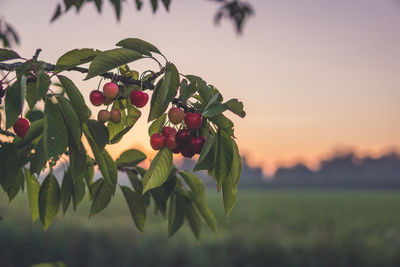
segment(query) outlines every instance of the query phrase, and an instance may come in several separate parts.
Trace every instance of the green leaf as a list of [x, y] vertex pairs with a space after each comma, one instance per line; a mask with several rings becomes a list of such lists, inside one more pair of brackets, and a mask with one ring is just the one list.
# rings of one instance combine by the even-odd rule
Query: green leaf
[[116, 13], [117, 20], [120, 21], [121, 7], [121, 0], [112, 0], [112, 2], [110, 2], [114, 5], [114, 9]]
[[144, 230], [144, 226], [146, 219], [146, 207], [142, 197], [137, 193], [132, 191], [129, 187], [124, 186], [120, 186], [121, 189], [127, 202], [130, 212], [135, 224], [140, 231], [143, 232]]
[[71, 201], [73, 190], [73, 182], [70, 175], [69, 170], [66, 172], [64, 172], [64, 174], [61, 187], [61, 202], [63, 210], [64, 215], [65, 214]]
[[170, 198], [168, 214], [168, 236], [171, 237], [178, 231], [183, 224], [184, 222], [184, 216], [185, 216], [183, 204], [183, 198], [178, 194], [173, 194], [171, 198]]
[[32, 123], [43, 118], [44, 118], [44, 113], [40, 110], [29, 110], [25, 115], [26, 119], [27, 119]]
[[5, 103], [6, 119], [6, 127], [7, 129], [14, 125], [17, 120], [19, 115], [21, 114], [23, 99], [21, 84], [19, 80], [18, 79], [15, 83], [6, 89]]
[[[119, 142], [122, 138], [135, 124], [137, 122], [141, 115], [141, 111], [132, 105], [128, 104], [127, 107], [127, 115], [125, 115], [125, 111], [121, 109], [122, 116], [122, 120], [119, 124], [115, 124], [111, 122], [109, 122], [107, 126], [110, 136], [110, 144], [114, 144]], [[114, 106], [115, 104], [115, 107], [121, 106], [120, 104], [116, 104], [120, 101], [115, 101]]]
[[222, 193], [225, 211], [227, 217], [228, 217], [236, 201], [237, 195], [237, 187], [241, 174], [242, 163], [237, 144], [233, 139], [231, 139], [233, 148], [233, 159], [232, 164], [229, 175], [225, 178], [222, 187]]
[[26, 98], [28, 105], [31, 110], [33, 109], [37, 102], [37, 94], [38, 96], [37, 87], [37, 82], [33, 79], [29, 79], [27, 80], [26, 89]]
[[143, 185], [136, 172], [129, 170], [126, 172], [127, 174], [131, 184], [135, 191], [136, 192], [141, 195], [143, 190]]
[[157, 133], [161, 133], [161, 131], [165, 123], [167, 115], [168, 114], [164, 113], [162, 115], [155, 120], [153, 122], [150, 126], [148, 130], [148, 131], [150, 138], [153, 134]]
[[88, 107], [86, 105], [83, 96], [71, 80], [64, 76], [60, 75], [57, 76], [67, 95], [73, 107], [79, 118], [82, 123], [87, 121], [89, 119], [90, 115], [90, 111]]
[[215, 164], [214, 168], [215, 178], [219, 186], [222, 186], [225, 178], [229, 175], [232, 164], [233, 158], [233, 150], [231, 138], [229, 134], [226, 130], [220, 129], [217, 134], [217, 144], [215, 152], [216, 152], [215, 159]]
[[211, 134], [209, 134], [205, 142], [201, 151], [200, 156], [198, 160], [196, 165], [194, 167], [193, 171], [206, 170], [210, 169], [213, 166], [214, 162], [214, 157], [213, 148], [215, 137]]
[[211, 118], [216, 116], [227, 110], [227, 107], [223, 104], [217, 104], [209, 108], [206, 108], [206, 110], [202, 112], [202, 116], [207, 118]]
[[74, 211], [76, 211], [78, 205], [83, 199], [85, 195], [85, 184], [83, 174], [78, 175], [80, 176], [74, 177], [73, 178], [73, 185], [74, 183], [72, 198]]
[[91, 148], [98, 166], [102, 175], [103, 175], [104, 179], [110, 187], [113, 187], [114, 185], [109, 174], [108, 168], [105, 160], [93, 137], [92, 136], [85, 122], [83, 125], [83, 131], [86, 137]]
[[39, 208], [38, 203], [39, 195], [40, 185], [38, 181], [35, 176], [31, 174], [27, 168], [24, 168], [26, 183], [28, 195], [28, 200], [31, 213], [32, 221], [35, 221], [39, 216]]
[[47, 118], [48, 117], [44, 116], [43, 121], [43, 130], [42, 135], [39, 141], [35, 147], [35, 153], [32, 157], [30, 165], [30, 171], [33, 175], [35, 173], [39, 175], [41, 170], [45, 165], [48, 158], [47, 136], [48, 128]]
[[15, 145], [14, 144], [5, 142], [1, 144], [0, 151], [0, 160], [1, 164], [0, 173], [0, 183], [4, 191], [7, 192], [7, 191], [13, 180], [16, 177], [19, 166], [18, 167], [17, 149]]
[[91, 184], [92, 184], [94, 176], [94, 167], [93, 160], [89, 157], [87, 157], [86, 164], [87, 168], [85, 172], [84, 173], [84, 178], [86, 183], [89, 188]]
[[162, 0], [162, 2], [164, 5], [167, 11], [169, 11], [170, 2], [172, 1], [168, 0]]
[[210, 87], [208, 87], [205, 81], [202, 81], [197, 83], [197, 90], [202, 99], [206, 102], [204, 103], [209, 103], [213, 95]]
[[58, 182], [51, 172], [45, 179], [43, 183], [40, 188], [39, 195], [39, 210], [40, 220], [42, 224], [44, 230], [46, 231], [49, 226], [54, 219], [57, 214], [60, 204], [60, 196], [61, 194]]
[[101, 53], [96, 56], [90, 64], [87, 77], [84, 79], [86, 80], [90, 79], [104, 73], [120, 66], [134, 61], [142, 58], [142, 55], [132, 50], [124, 48], [115, 48], [117, 49], [108, 50]]
[[64, 117], [64, 119], [68, 128], [69, 133], [70, 133], [75, 144], [78, 149], [84, 149], [81, 141], [82, 133], [82, 129], [80, 121], [78, 116], [72, 106], [69, 100], [62, 96], [57, 96], [57, 100], [61, 108], [62, 113]]
[[215, 217], [211, 210], [208, 207], [205, 197], [205, 188], [203, 183], [200, 178], [191, 173], [183, 170], [180, 174], [184, 179], [187, 184], [191, 190], [191, 197], [197, 208], [209, 227], [215, 232], [217, 231], [217, 222]]
[[54, 72], [58, 73], [62, 71], [71, 69], [72, 68], [92, 61], [97, 55], [101, 53], [101, 51], [88, 48], [84, 48], [82, 49], [75, 49], [68, 52], [61, 56], [57, 61], [56, 65], [54, 69]]
[[150, 112], [148, 121], [152, 121], [162, 115], [166, 110], [169, 104], [174, 98], [176, 96], [179, 85], [179, 73], [174, 64], [169, 64], [167, 65], [164, 77], [160, 81], [157, 85], [155, 90], [154, 90], [152, 95]]
[[101, 123], [95, 120], [88, 120], [87, 124], [88, 128], [96, 143], [98, 147], [101, 151], [104, 150], [105, 145], [108, 143], [110, 136], [107, 128]]
[[151, 163], [149, 169], [144, 176], [142, 180], [143, 186], [144, 188], [142, 194], [149, 190], [157, 187], [163, 184], [167, 179], [172, 167], [172, 151], [165, 147], [159, 151]]
[[57, 262], [47, 263], [41, 263], [32, 265], [29, 267], [67, 267], [67, 265], [65, 263], [58, 261]]
[[123, 40], [122, 40], [115, 45], [117, 46], [121, 46], [121, 47], [137, 51], [138, 53], [143, 54], [148, 56], [152, 56], [150, 52], [161, 54], [157, 47], [147, 42], [140, 39], [134, 38], [128, 38]]
[[195, 92], [196, 94], [197, 88], [195, 83], [191, 83], [188, 85], [187, 86], [187, 81], [184, 79], [183, 79], [180, 86], [180, 99], [185, 103]]
[[118, 173], [117, 166], [113, 159], [112, 158], [106, 150], [102, 150], [102, 155], [107, 166], [108, 172], [113, 185], [116, 185], [117, 183], [118, 177]]
[[165, 217], [167, 208], [167, 201], [170, 195], [171, 195], [175, 188], [177, 183], [176, 171], [174, 167], [173, 168], [169, 175], [167, 179], [162, 185], [155, 188], [149, 191], [155, 203], [155, 208], [161, 213], [163, 217]]
[[95, 192], [93, 192], [93, 200], [90, 213], [90, 217], [94, 215], [102, 210], [107, 207], [111, 200], [111, 198], [115, 190], [112, 186], [103, 179], [100, 179], [98, 183], [96, 183], [92, 185], [97, 185], [96, 188]]
[[9, 198], [10, 203], [11, 202], [19, 192], [24, 182], [24, 178], [23, 174], [22, 169], [18, 168], [17, 171], [17, 175], [14, 177], [13, 178], [10, 184], [7, 189], [7, 194]]
[[201, 228], [201, 222], [199, 214], [195, 207], [191, 201], [185, 198], [184, 198], [182, 202], [183, 204], [183, 208], [190, 227], [196, 239], [199, 239]]
[[142, 152], [136, 149], [129, 149], [131, 150], [124, 151], [119, 157], [116, 161], [116, 163], [118, 167], [133, 167], [146, 159], [146, 155]]
[[153, 13], [155, 13], [158, 7], [158, 0], [150, 0], [152, 7]]
[[37, 96], [36, 100], [39, 100], [46, 95], [47, 92], [51, 83], [49, 76], [43, 71], [42, 70], [38, 72], [38, 74], [36, 84], [36, 88]]
[[212, 122], [216, 124], [219, 128], [226, 129], [230, 129], [234, 127], [233, 122], [226, 117], [222, 114], [216, 116], [215, 117], [209, 118]]
[[15, 52], [15, 51], [7, 49], [1, 48], [0, 49], [0, 62], [9, 60], [13, 59], [17, 59], [21, 57]]
[[47, 133], [47, 150], [49, 159], [54, 158], [54, 160], [57, 160], [59, 156], [65, 152], [68, 144], [68, 138], [67, 131], [61, 111], [60, 107], [56, 104], [52, 103], [52, 100], [46, 99], [44, 112], [47, 119], [47, 126], [48, 124]]
[[243, 103], [239, 101], [237, 100], [239, 99], [232, 99], [223, 104], [226, 105], [227, 109], [231, 111], [241, 117], [244, 118], [246, 115], [245, 111], [243, 109]]

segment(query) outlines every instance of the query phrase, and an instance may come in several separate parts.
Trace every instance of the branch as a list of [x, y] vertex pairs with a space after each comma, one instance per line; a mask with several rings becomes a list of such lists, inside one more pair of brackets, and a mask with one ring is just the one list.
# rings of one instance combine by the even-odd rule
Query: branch
[[[151, 77], [144, 81], [137, 80], [132, 78], [120, 75], [116, 75], [115, 73], [109, 72], [98, 75], [107, 79], [112, 79], [112, 80], [121, 82], [125, 84], [134, 84], [139, 86], [143, 83], [143, 89], [153, 90], [155, 86], [151, 83], [154, 80], [166, 71], [163, 67], [159, 72], [153, 74]], [[21, 67], [25, 62], [16, 62], [10, 64], [4, 63], [0, 63], [0, 70], [13, 71]], [[37, 61], [44, 66], [44, 71], [54, 71], [55, 65], [42, 61]], [[88, 69], [79, 67], [73, 67], [67, 71], [75, 71], [83, 73], [88, 73]], [[38, 49], [35, 54], [34, 57], [39, 55], [41, 49]]]
[[0, 134], [10, 137], [15, 137], [17, 136], [13, 133], [2, 129], [0, 129]]

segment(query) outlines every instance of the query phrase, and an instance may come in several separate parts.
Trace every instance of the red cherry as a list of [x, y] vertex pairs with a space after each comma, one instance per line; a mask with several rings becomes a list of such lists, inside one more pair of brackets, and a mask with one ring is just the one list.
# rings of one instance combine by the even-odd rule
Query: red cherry
[[201, 154], [200, 153], [206, 140], [204, 136], [199, 136], [197, 137], [192, 137], [190, 140], [190, 145], [191, 147], [193, 152], [197, 154]]
[[147, 103], [149, 98], [148, 94], [143, 92], [144, 91], [138, 90], [133, 90], [130, 94], [130, 99], [132, 104], [139, 108], [140, 108], [144, 107]]
[[180, 146], [184, 146], [189, 143], [190, 137], [190, 131], [187, 129], [182, 129], [178, 131], [175, 136], [176, 141]]
[[95, 106], [99, 106], [103, 104], [105, 100], [105, 96], [104, 96], [103, 92], [97, 90], [93, 90], [90, 94], [90, 102]]
[[165, 145], [165, 137], [159, 133], [156, 133], [151, 136], [150, 141], [151, 146], [154, 150], [158, 150], [162, 149]]
[[120, 110], [115, 108], [110, 111], [110, 117], [111, 115], [110, 121], [116, 124], [120, 122], [122, 118], [122, 115]]
[[175, 135], [169, 135], [165, 137], [165, 143], [166, 147], [172, 150], [176, 149], [178, 146], [178, 145], [175, 139]]
[[182, 156], [183, 156], [187, 158], [192, 158], [194, 155], [195, 154], [190, 145], [188, 145], [184, 147], [183, 148], [181, 151]]
[[180, 109], [176, 107], [173, 107], [169, 110], [168, 115], [169, 121], [175, 125], [176, 125], [182, 122], [185, 117], [185, 113]]
[[200, 128], [200, 127], [202, 123], [202, 117], [200, 113], [192, 113], [190, 112], [186, 114], [185, 118], [185, 122], [186, 126], [190, 129], [196, 129]]
[[30, 126], [29, 121], [24, 118], [18, 118], [18, 119], [14, 125], [13, 124], [13, 129], [17, 136], [21, 138], [24, 138], [29, 130]]
[[105, 98], [104, 103], [104, 105], [109, 105], [113, 103], [114, 99]]
[[98, 114], [98, 121], [102, 123], [104, 123], [110, 120], [111, 118], [111, 113], [108, 111], [104, 109], [102, 110], [100, 110]]
[[177, 132], [175, 128], [167, 126], [165, 126], [162, 130], [162, 135], [165, 137], [169, 137], [167, 136], [171, 135], [175, 136]]
[[104, 96], [107, 98], [112, 99], [113, 99], [117, 96], [119, 89], [118, 90], [118, 85], [112, 82], [107, 82], [103, 87]]

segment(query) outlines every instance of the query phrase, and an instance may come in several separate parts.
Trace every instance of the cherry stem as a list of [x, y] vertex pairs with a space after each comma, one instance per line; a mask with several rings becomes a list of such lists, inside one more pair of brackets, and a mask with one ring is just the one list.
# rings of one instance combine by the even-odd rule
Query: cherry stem
[[105, 77], [101, 77], [101, 78], [98, 85], [97, 90], [99, 91], [100, 86], [102, 81], [104, 78]]

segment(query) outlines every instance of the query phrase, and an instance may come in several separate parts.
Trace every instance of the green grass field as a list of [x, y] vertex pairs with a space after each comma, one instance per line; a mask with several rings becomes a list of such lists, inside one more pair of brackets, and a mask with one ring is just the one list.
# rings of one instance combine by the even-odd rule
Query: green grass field
[[76, 213], [69, 211], [65, 216], [59, 215], [47, 232], [43, 232], [38, 221], [32, 223], [25, 196], [21, 196], [9, 204], [3, 193], [0, 197], [0, 215], [4, 217], [0, 224], [0, 266], [28, 266], [33, 263], [59, 260], [67, 263], [69, 267], [110, 266], [287, 266], [400, 266], [400, 192], [392, 191], [262, 191], [240, 190], [238, 202], [232, 213], [229, 223], [226, 224], [221, 199], [216, 193], [209, 193], [208, 200], [210, 206], [216, 214], [219, 224], [218, 234], [214, 234], [204, 224], [200, 241], [196, 241], [186, 224], [172, 239], [167, 239], [167, 223], [159, 216], [149, 213], [144, 235], [135, 229], [127, 207], [121, 194], [117, 194], [111, 205], [105, 211], [88, 220], [89, 205], [83, 202]]

